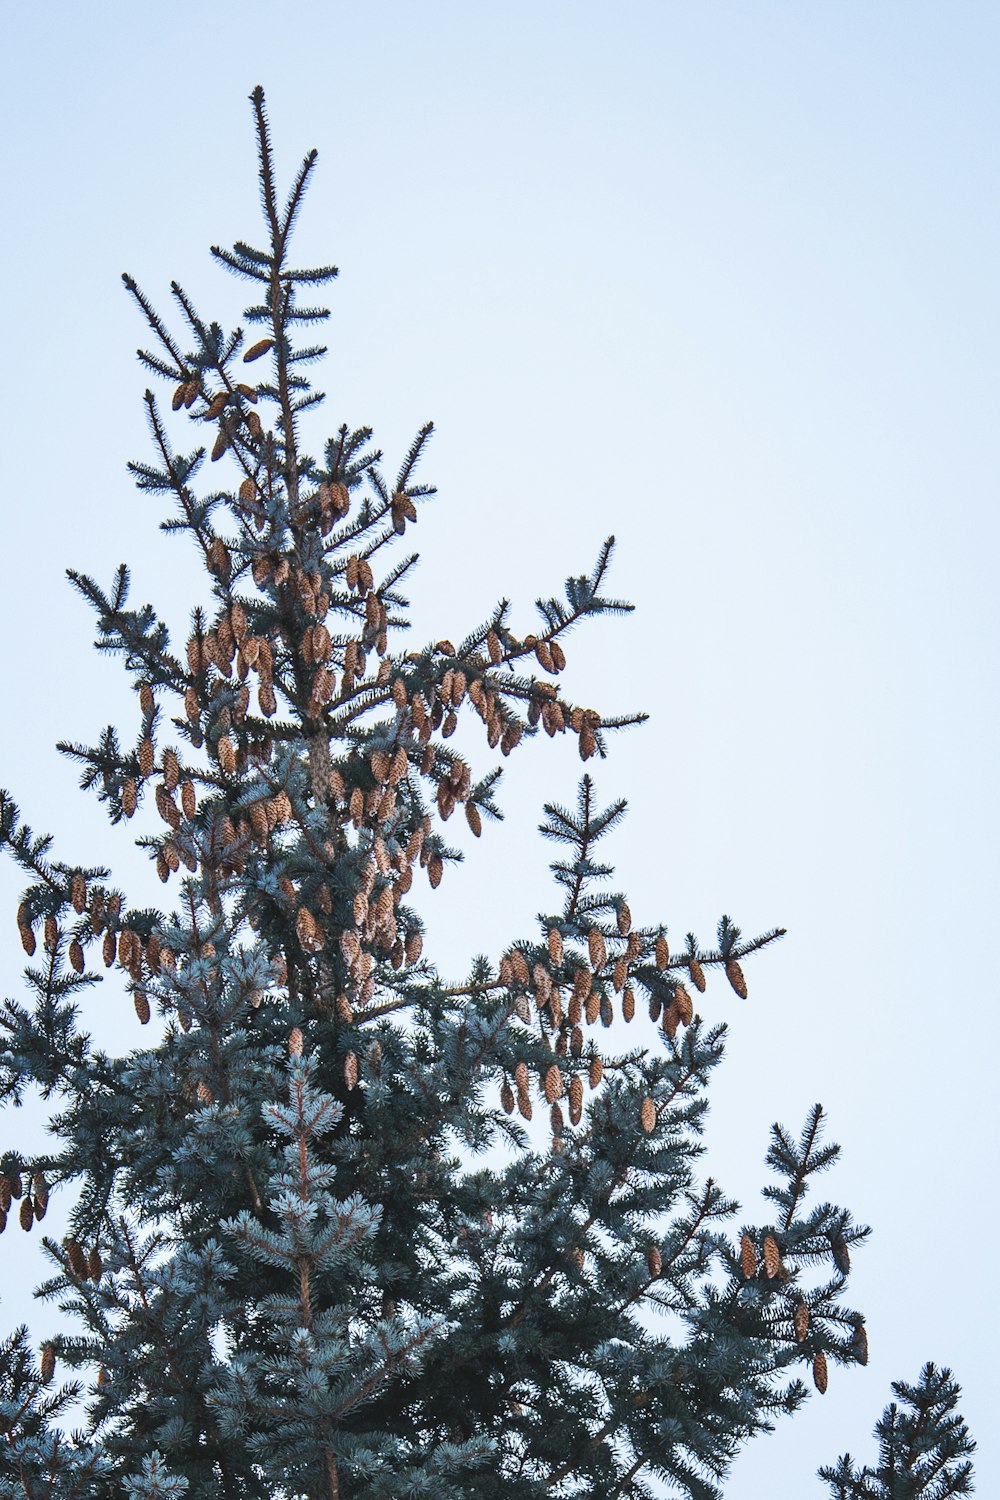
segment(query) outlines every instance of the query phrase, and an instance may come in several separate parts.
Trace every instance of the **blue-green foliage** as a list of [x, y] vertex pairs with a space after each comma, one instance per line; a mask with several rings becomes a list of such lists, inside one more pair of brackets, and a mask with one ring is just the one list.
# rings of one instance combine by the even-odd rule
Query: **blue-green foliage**
[[858, 1467], [849, 1454], [842, 1457], [836, 1466], [825, 1467], [819, 1472], [829, 1487], [830, 1500], [940, 1500], [973, 1492], [971, 1455], [976, 1446], [956, 1408], [961, 1391], [948, 1370], [926, 1364], [917, 1383], [893, 1382], [893, 1390], [897, 1400], [886, 1408], [874, 1431], [879, 1444], [879, 1458], [875, 1467]]
[[[138, 840], [170, 891], [163, 911], [131, 904], [101, 863], [60, 863], [0, 793], [0, 838], [29, 882], [18, 912], [26, 994], [0, 1011], [0, 1099], [17, 1104], [31, 1085], [52, 1102], [51, 1147], [0, 1154], [0, 1222], [35, 1231], [54, 1192], [70, 1207], [67, 1235], [41, 1239], [51, 1272], [36, 1294], [64, 1315], [39, 1352], [21, 1328], [0, 1348], [0, 1497], [372, 1500], [535, 1500], [551, 1496], [717, 1495], [738, 1448], [806, 1399], [806, 1381], [867, 1360], [865, 1321], [844, 1302], [852, 1250], [868, 1234], [843, 1207], [811, 1200], [815, 1177], [835, 1162], [817, 1105], [798, 1137], [774, 1127], [764, 1221], [735, 1227], [738, 1207], [701, 1167], [703, 1120], [726, 1038], [715, 987], [697, 1015], [693, 997], [715, 973], [745, 997], [742, 962], [781, 933], [746, 940], [727, 916], [708, 946], [688, 933], [672, 953], [661, 913], [637, 923], [601, 844], [625, 816], [624, 800], [602, 808], [585, 773], [574, 809], [547, 805], [541, 832], [555, 846], [553, 907], [502, 953], [477, 958], [465, 980], [449, 982], [426, 956], [411, 884], [424, 871], [433, 893], [460, 862], [442, 826], [460, 808], [476, 837], [500, 813], [496, 765], [475, 774], [452, 738], [462, 715], [504, 756], [540, 735], [574, 735], [584, 761], [607, 752], [606, 734], [643, 716], [608, 717], [567, 700], [564, 643], [581, 620], [630, 607], [605, 593], [612, 545], [556, 599], [539, 601], [542, 635], [515, 635], [506, 599], [463, 639], [394, 652], [413, 556], [391, 554], [433, 489], [413, 479], [432, 429], [422, 427], [390, 484], [367, 429], [342, 424], [315, 460], [304, 451], [300, 417], [322, 399], [307, 375], [321, 348], [296, 341], [326, 310], [296, 303], [336, 271], [290, 267], [289, 238], [315, 158], [308, 156], [284, 205], [277, 200], [262, 94], [254, 92], [267, 246], [215, 251], [218, 262], [260, 287], [254, 342], [203, 319], [178, 284], [171, 286], [191, 348], [178, 343], [138, 286], [125, 279], [157, 342], [141, 361], [173, 386], [172, 410], [200, 428], [195, 450], [178, 457], [155, 395], [146, 393], [154, 460], [132, 467], [139, 489], [170, 501], [165, 527], [191, 538], [209, 578], [180, 653], [153, 606], [131, 607], [124, 566], [109, 589], [70, 574], [97, 617], [97, 648], [119, 655], [138, 693], [138, 738], [110, 725], [94, 744], [64, 744], [114, 822], [138, 817]], [[921, 1387], [897, 1393], [928, 1420], [886, 1413], [880, 1469], [823, 1471], [837, 1497], [932, 1499], [968, 1488], [966, 1430], [950, 1415], [957, 1389], [928, 1366]], [[83, 1027], [102, 965], [155, 1030], [148, 1046], [104, 1052]], [[199, 492], [198, 481], [225, 457], [232, 486]]]

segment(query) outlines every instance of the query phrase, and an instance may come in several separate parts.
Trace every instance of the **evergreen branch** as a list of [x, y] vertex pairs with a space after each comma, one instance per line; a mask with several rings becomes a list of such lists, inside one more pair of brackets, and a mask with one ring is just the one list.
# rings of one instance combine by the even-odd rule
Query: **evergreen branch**
[[122, 280], [126, 289], [138, 304], [150, 327], [170, 356], [173, 362], [171, 373], [179, 379], [184, 378], [187, 373], [186, 363], [182, 354], [172, 339], [152, 305], [130, 275], [123, 273]]

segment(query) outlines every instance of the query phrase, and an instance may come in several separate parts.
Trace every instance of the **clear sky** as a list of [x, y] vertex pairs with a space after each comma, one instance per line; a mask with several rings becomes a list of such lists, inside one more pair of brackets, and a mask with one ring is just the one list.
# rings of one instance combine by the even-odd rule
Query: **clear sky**
[[[372, 423], [392, 467], [423, 420], [439, 427], [424, 472], [442, 491], [415, 533], [426, 558], [413, 589], [417, 637], [461, 634], [507, 593], [526, 632], [534, 597], [588, 566], [609, 530], [620, 538], [613, 582], [638, 611], [572, 640], [569, 690], [604, 710], [644, 707], [653, 716], [597, 769], [599, 791], [632, 802], [616, 857], [637, 918], [709, 938], [723, 910], [749, 931], [784, 924], [787, 940], [748, 966], [749, 1002], [710, 982], [704, 1012], [732, 1021], [730, 1059], [715, 1087], [708, 1168], [755, 1216], [768, 1128], [822, 1099], [846, 1154], [827, 1191], [876, 1227], [852, 1281], [851, 1302], [867, 1314], [873, 1355], [867, 1371], [833, 1371], [828, 1393], [738, 1462], [726, 1500], [800, 1500], [821, 1490], [812, 1472], [847, 1449], [862, 1457], [893, 1377], [913, 1378], [926, 1357], [954, 1366], [979, 1445], [979, 1493], [1000, 1493], [995, 1427], [997, 928], [997, 591], [998, 103], [1000, 8], [973, 0], [701, 3], [403, 0], [77, 5], [5, 5], [2, 64], [5, 333], [2, 391], [3, 587], [0, 594], [5, 722], [0, 772], [38, 828], [58, 828], [63, 856], [112, 860], [134, 890], [147, 876], [123, 833], [108, 831], [53, 742], [92, 736], [132, 698], [89, 648], [91, 624], [62, 572], [133, 563], [136, 597], [154, 597], [180, 626], [187, 564], [123, 469], [147, 451], [134, 349], [143, 335], [119, 282], [127, 268], [160, 303], [177, 276], [207, 313], [238, 320], [242, 291], [208, 264], [207, 247], [258, 231], [248, 90], [262, 81], [284, 170], [315, 144], [321, 160], [301, 227], [301, 257], [336, 261], [326, 426]], [[426, 906], [432, 949], [458, 973], [474, 951], [495, 952], [548, 904], [544, 849], [532, 833], [543, 799], [570, 799], [579, 770], [571, 745], [542, 744], [510, 765], [506, 823], [470, 850], [466, 878]], [[40, 1276], [16, 1227], [2, 1243], [3, 1325], [45, 1316], [10, 1284]], [[3, 870], [0, 989], [17, 994], [16, 878]], [[94, 1006], [109, 1039], [139, 1040], [111, 988]]]

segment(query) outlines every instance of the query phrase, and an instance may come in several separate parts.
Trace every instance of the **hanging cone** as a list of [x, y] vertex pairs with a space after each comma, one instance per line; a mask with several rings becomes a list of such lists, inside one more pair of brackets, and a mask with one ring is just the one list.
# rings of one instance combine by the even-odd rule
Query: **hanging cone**
[[642, 1128], [647, 1134], [652, 1132], [655, 1128], [657, 1116], [655, 1103], [651, 1097], [647, 1096], [642, 1101], [640, 1116]]
[[814, 1383], [817, 1390], [822, 1394], [826, 1392], [828, 1384], [828, 1369], [826, 1357], [822, 1350], [817, 1352], [813, 1360], [812, 1371]]
[[73, 1238], [66, 1242], [65, 1247], [70, 1270], [75, 1277], [81, 1280], [86, 1279], [88, 1272], [87, 1260], [78, 1242]]
[[676, 988], [673, 1002], [676, 1008], [679, 1021], [685, 1025], [690, 1025], [694, 1015], [693, 1002], [689, 993], [683, 984], [678, 984]]
[[236, 758], [233, 744], [229, 736], [224, 735], [218, 740], [217, 753], [220, 766], [225, 775], [233, 775], [236, 768]]
[[180, 769], [176, 752], [171, 749], [166, 749], [163, 755], [163, 772], [164, 784], [169, 792], [173, 792], [177, 786], [180, 778]]
[[646, 1251], [646, 1259], [649, 1275], [651, 1279], [657, 1279], [661, 1275], [662, 1269], [662, 1258], [660, 1250], [654, 1245], [650, 1245]]
[[551, 1104], [564, 1093], [564, 1081], [560, 1068], [554, 1063], [546, 1072], [543, 1086], [546, 1102]]
[[782, 1269], [782, 1263], [780, 1251], [777, 1242], [773, 1236], [769, 1234], [764, 1236], [763, 1243], [763, 1257], [766, 1274], [771, 1279], [778, 1277]]
[[799, 1342], [803, 1341], [808, 1331], [810, 1319], [809, 1309], [806, 1304], [801, 1302], [795, 1305], [793, 1316], [793, 1324], [796, 1337]]
[[756, 1248], [749, 1234], [744, 1232], [741, 1237], [740, 1262], [744, 1277], [749, 1280], [756, 1274], [758, 1262]]
[[746, 999], [748, 994], [746, 982], [740, 964], [735, 959], [731, 959], [726, 962], [725, 968], [726, 976], [734, 990], [741, 999]]
[[860, 1323], [856, 1327], [854, 1336], [852, 1340], [852, 1349], [858, 1362], [862, 1365], [868, 1365], [869, 1356], [868, 1335], [864, 1324]]
[[655, 958], [656, 966], [661, 972], [666, 970], [669, 964], [669, 947], [666, 938], [661, 935], [657, 937], [655, 947]]

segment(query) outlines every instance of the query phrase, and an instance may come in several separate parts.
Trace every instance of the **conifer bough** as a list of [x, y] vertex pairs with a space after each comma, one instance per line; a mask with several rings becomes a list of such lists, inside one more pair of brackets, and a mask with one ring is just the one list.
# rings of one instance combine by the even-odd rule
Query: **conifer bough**
[[[167, 385], [167, 404], [145, 393], [154, 458], [130, 466], [139, 488], [168, 506], [164, 529], [186, 535], [205, 563], [205, 590], [178, 650], [152, 605], [132, 606], [124, 565], [107, 588], [79, 572], [69, 577], [97, 614], [97, 649], [121, 655], [137, 695], [134, 720], [87, 744], [63, 744], [114, 821], [137, 818], [138, 841], [166, 887], [162, 910], [135, 905], [98, 860], [58, 861], [2, 793], [0, 838], [29, 879], [17, 916], [29, 1003], [9, 999], [2, 1010], [2, 1099], [17, 1103], [31, 1084], [60, 1106], [49, 1151], [2, 1143], [0, 1219], [31, 1231], [54, 1194], [69, 1217], [65, 1236], [41, 1240], [50, 1268], [36, 1335], [17, 1329], [0, 1348], [0, 1496], [396, 1499], [402, 1497], [715, 1496], [739, 1447], [830, 1380], [829, 1369], [867, 1360], [865, 1322], [842, 1302], [853, 1248], [867, 1235], [844, 1208], [804, 1202], [811, 1178], [835, 1161], [816, 1106], [799, 1138], [773, 1128], [767, 1222], [732, 1228], [737, 1206], [697, 1170], [708, 1083], [724, 1052], [720, 971], [745, 999], [744, 960], [780, 933], [748, 940], [723, 916], [714, 945], [670, 948], [663, 916], [613, 890], [596, 847], [624, 816], [624, 801], [601, 808], [586, 774], [574, 808], [547, 805], [541, 831], [556, 847], [553, 908], [460, 983], [448, 983], [425, 956], [413, 882], [427, 878], [424, 900], [446, 900], [461, 860], [444, 827], [459, 807], [477, 838], [499, 814], [494, 761], [540, 737], [574, 736], [584, 761], [606, 754], [608, 735], [643, 716], [611, 717], [571, 700], [562, 684], [569, 632], [584, 619], [630, 608], [605, 592], [612, 545], [519, 635], [504, 600], [460, 640], [399, 649], [413, 555], [396, 555], [433, 489], [415, 478], [432, 428], [422, 427], [390, 484], [368, 430], [343, 424], [312, 456], [304, 432], [322, 398], [308, 376], [323, 347], [303, 341], [327, 313], [310, 300], [336, 269], [294, 267], [290, 238], [316, 156], [307, 155], [284, 203], [278, 197], [262, 91], [253, 92], [265, 242], [212, 253], [254, 289], [245, 333], [203, 319], [180, 284], [171, 287], [183, 332], [177, 336], [130, 277], [124, 279], [151, 332], [142, 364]], [[836, 1497], [921, 1496], [967, 1492], [971, 1446], [948, 1373], [930, 1366], [881, 1422], [878, 1468], [822, 1471]], [[121, 1057], [97, 1049], [81, 1024], [102, 964], [150, 1036]], [[478, 722], [488, 768], [477, 772], [457, 728]], [[183, 422], [194, 422], [194, 447], [174, 447]], [[684, 976], [705, 999], [708, 1020], [697, 1015]], [[651, 1016], [631, 1027], [640, 994]], [[485, 1167], [473, 1153], [502, 1146]]]

